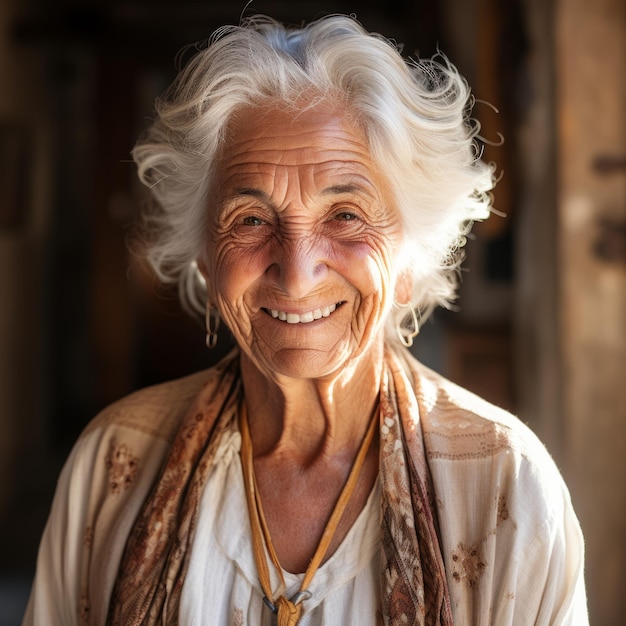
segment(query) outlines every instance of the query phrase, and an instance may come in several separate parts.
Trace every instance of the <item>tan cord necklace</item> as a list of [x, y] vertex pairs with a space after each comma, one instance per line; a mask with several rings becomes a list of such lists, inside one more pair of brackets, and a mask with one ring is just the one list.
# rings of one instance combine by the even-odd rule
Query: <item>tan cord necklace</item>
[[361, 470], [375, 434], [377, 420], [375, 411], [350, 473], [324, 531], [319, 544], [303, 578], [299, 591], [290, 600], [281, 594], [276, 600], [272, 599], [272, 594], [269, 570], [265, 555], [265, 545], [281, 582], [281, 590], [286, 589], [283, 573], [272, 543], [263, 511], [254, 471], [252, 446], [245, 404], [243, 401], [240, 413], [240, 429], [242, 438], [241, 455], [246, 496], [252, 531], [253, 550], [261, 586], [265, 595], [263, 599], [265, 603], [278, 617], [278, 626], [295, 626], [299, 621], [302, 611], [302, 602], [310, 598], [312, 594], [307, 590], [326, 553], [356, 486]]

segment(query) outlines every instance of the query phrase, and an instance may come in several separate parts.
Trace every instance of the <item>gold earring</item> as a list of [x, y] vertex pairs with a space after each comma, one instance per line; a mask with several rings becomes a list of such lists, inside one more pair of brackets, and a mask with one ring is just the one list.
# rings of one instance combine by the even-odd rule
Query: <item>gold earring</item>
[[416, 310], [410, 302], [401, 304], [395, 303], [398, 307], [404, 308], [408, 307], [411, 315], [411, 319], [409, 323], [405, 325], [405, 322], [409, 316], [408, 312], [406, 313], [397, 325], [396, 329], [399, 338], [403, 346], [409, 348], [413, 345], [414, 339], [419, 333], [419, 322], [418, 322]]
[[218, 338], [218, 331], [220, 324], [220, 315], [218, 310], [209, 303], [207, 303], [205, 321], [206, 319], [206, 344], [207, 348], [212, 349], [216, 346]]

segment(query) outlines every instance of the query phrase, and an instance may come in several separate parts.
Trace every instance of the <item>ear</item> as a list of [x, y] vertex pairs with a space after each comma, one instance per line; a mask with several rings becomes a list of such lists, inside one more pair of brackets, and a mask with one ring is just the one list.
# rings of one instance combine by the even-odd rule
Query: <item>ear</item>
[[394, 295], [395, 302], [399, 304], [405, 304], [411, 302], [413, 287], [413, 280], [408, 269], [404, 269], [397, 277], [395, 286]]

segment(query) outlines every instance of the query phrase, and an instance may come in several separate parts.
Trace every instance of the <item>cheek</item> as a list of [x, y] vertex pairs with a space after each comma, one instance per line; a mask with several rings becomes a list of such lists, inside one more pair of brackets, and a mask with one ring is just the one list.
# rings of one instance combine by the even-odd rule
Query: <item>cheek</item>
[[254, 282], [263, 275], [267, 266], [265, 246], [257, 246], [243, 245], [231, 236], [218, 238], [213, 250], [212, 257], [213, 276], [211, 281], [213, 293], [216, 301], [220, 301], [222, 307], [230, 310], [236, 314], [244, 304], [244, 299]]
[[342, 272], [359, 291], [362, 297], [375, 296], [382, 300], [386, 299], [393, 283], [394, 269], [393, 257], [390, 253], [390, 247], [383, 242], [376, 240], [365, 242], [358, 242], [347, 245], [337, 257], [342, 268]]
[[252, 267], [243, 251], [233, 248], [226, 254], [216, 256], [215, 267], [215, 286], [216, 292], [227, 300], [240, 294], [246, 289], [253, 276]]

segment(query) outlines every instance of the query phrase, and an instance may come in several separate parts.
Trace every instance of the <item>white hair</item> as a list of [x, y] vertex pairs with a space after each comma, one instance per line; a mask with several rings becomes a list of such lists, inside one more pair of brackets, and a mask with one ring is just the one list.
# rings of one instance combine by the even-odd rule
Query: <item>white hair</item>
[[[462, 247], [472, 222], [489, 216], [495, 166], [481, 162], [476, 139], [478, 124], [469, 118], [473, 101], [466, 82], [443, 54], [429, 60], [404, 60], [393, 43], [377, 34], [369, 34], [354, 19], [344, 16], [328, 16], [301, 28], [288, 28], [269, 18], [256, 15], [237, 26], [222, 27], [188, 62], [168, 91], [156, 103], [156, 119], [132, 150], [141, 181], [150, 188], [154, 200], [143, 221], [147, 257], [160, 280], [178, 283], [183, 304], [190, 310], [205, 312], [206, 302], [205, 286], [195, 263], [207, 246], [207, 223], [211, 185], [218, 155], [231, 117], [240, 108], [270, 100], [295, 106], [303, 93], [316, 93], [322, 98], [340, 99], [365, 130], [373, 158], [390, 182], [403, 226], [404, 243], [398, 252], [401, 268], [407, 273], [413, 287], [411, 303], [423, 320], [436, 305], [446, 306], [454, 299]], [[407, 324], [406, 309], [394, 307], [388, 326], [388, 336], [396, 337], [397, 324]]]

